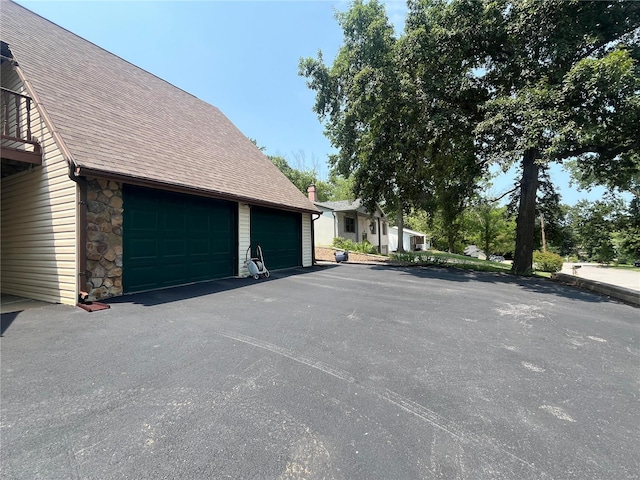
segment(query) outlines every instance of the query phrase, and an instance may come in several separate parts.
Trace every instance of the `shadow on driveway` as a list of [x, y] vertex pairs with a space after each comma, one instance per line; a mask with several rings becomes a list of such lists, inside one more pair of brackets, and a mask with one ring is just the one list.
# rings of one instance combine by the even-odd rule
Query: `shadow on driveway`
[[513, 275], [505, 273], [482, 272], [453, 268], [415, 266], [416, 267], [398, 267], [379, 265], [371, 268], [382, 271], [392, 269], [404, 271], [404, 274], [427, 280], [432, 279], [455, 282], [481, 282], [485, 283], [518, 285], [525, 290], [531, 292], [553, 295], [574, 300], [595, 303], [609, 302], [616, 303], [624, 303], [593, 292], [588, 292], [557, 283], [547, 279], [536, 277], [526, 277]]
[[20, 312], [21, 311], [19, 311], [15, 312], [5, 313], [1, 315], [0, 337], [4, 336], [5, 331], [8, 329], [11, 324], [18, 316]]
[[311, 267], [297, 267], [270, 272], [270, 278], [261, 278], [257, 280], [252, 277], [218, 279], [199, 283], [165, 288], [165, 289], [129, 294], [100, 301], [109, 305], [126, 304], [136, 304], [146, 306], [155, 306], [228, 291], [249, 286], [260, 283], [276, 281], [280, 279], [338, 267], [338, 265], [324, 265]]

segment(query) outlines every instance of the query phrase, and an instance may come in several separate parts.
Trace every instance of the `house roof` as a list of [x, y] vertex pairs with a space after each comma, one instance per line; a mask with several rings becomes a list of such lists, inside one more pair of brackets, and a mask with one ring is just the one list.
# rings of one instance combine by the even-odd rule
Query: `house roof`
[[351, 211], [356, 210], [361, 207], [361, 201], [358, 199], [354, 201], [347, 200], [324, 202], [315, 202], [316, 205], [327, 208], [334, 211]]
[[[425, 237], [428, 235], [425, 233], [416, 231], [409, 229], [405, 227], [402, 232], [413, 236], [421, 236]], [[393, 226], [388, 228], [391, 230], [395, 230], [397, 235], [398, 226]]]
[[[353, 201], [349, 200], [345, 200], [325, 202], [314, 202], [316, 206], [338, 212], [353, 211], [359, 211], [362, 213], [368, 214], [371, 212], [366, 212], [365, 208], [364, 208], [360, 199], [357, 199]], [[377, 209], [382, 217], [386, 216], [380, 207], [380, 206], [376, 204]]]
[[[65, 148], [81, 175], [112, 176], [132, 183], [141, 182], [203, 194], [300, 211], [317, 212], [316, 208], [220, 110], [142, 69], [64, 29], [11, 1], [1, 0], [0, 40], [6, 42], [25, 77], [39, 109], [45, 111]], [[176, 68], [186, 68], [177, 61]]]

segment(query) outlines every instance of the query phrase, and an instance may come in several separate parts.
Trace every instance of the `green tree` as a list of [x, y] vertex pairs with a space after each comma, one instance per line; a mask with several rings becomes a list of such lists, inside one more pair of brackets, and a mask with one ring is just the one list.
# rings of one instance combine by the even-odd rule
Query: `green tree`
[[[570, 207], [565, 204], [559, 204], [554, 208], [544, 209], [543, 217], [545, 225], [545, 230], [548, 250], [556, 252], [564, 257], [577, 254], [577, 239], [574, 231], [569, 221], [568, 215]], [[536, 227], [536, 242], [535, 249], [541, 249], [541, 235]]]
[[[335, 186], [332, 181], [328, 182], [320, 180], [317, 169], [315, 168], [298, 169], [291, 167], [287, 160], [283, 157], [278, 155], [267, 155], [267, 157], [301, 192], [307, 195], [309, 185], [315, 185], [319, 201], [323, 202], [332, 199], [334, 194]], [[248, 137], [251, 142], [262, 152], [266, 151], [266, 147], [258, 145], [257, 140]]]
[[424, 210], [420, 209], [412, 209], [405, 217], [405, 225], [409, 228], [417, 231], [426, 233], [429, 232], [429, 217], [428, 213]]
[[344, 200], [355, 200], [354, 189], [354, 182], [352, 178], [343, 176], [332, 170], [329, 173], [328, 184], [330, 188], [327, 196], [329, 200], [335, 201]]
[[591, 202], [584, 200], [569, 209], [569, 217], [578, 241], [579, 253], [588, 259], [594, 261], [609, 262], [615, 257], [614, 234], [618, 229], [619, 213], [624, 207], [621, 200], [615, 200]]
[[[638, 128], [640, 117], [637, 35], [640, 22], [640, 3], [620, 1], [500, 1], [485, 0], [467, 9], [472, 13], [461, 21], [456, 34], [467, 35], [470, 42], [481, 46], [477, 53], [475, 66], [483, 69], [483, 79], [493, 96], [484, 106], [485, 117], [476, 130], [486, 159], [505, 165], [520, 161], [522, 175], [520, 183], [516, 241], [513, 272], [526, 273], [531, 269], [536, 217], [536, 202], [541, 166], [553, 161], [560, 162], [573, 157], [577, 158], [580, 171], [611, 186], [626, 187], [638, 172]], [[459, 1], [463, 6], [471, 2]]]
[[[468, 121], [468, 114], [477, 110], [477, 104], [482, 98], [471, 78], [464, 78], [460, 73], [463, 63], [460, 55], [455, 57], [458, 63], [441, 61], [438, 40], [430, 37], [417, 21], [408, 21], [407, 35], [396, 40], [383, 6], [375, 0], [366, 3], [356, 0], [348, 11], [337, 15], [337, 19], [343, 30], [344, 42], [332, 66], [325, 67], [321, 52], [316, 59], [300, 59], [300, 74], [308, 78], [308, 86], [317, 92], [314, 109], [326, 126], [326, 134], [339, 152], [331, 161], [339, 173], [354, 178], [354, 193], [371, 208], [376, 201], [395, 206], [397, 228], [402, 235], [404, 215], [414, 208], [439, 208], [447, 219], [446, 224], [452, 229], [456, 226], [465, 201], [472, 190], [482, 167], [475, 160], [472, 122]], [[457, 92], [453, 99], [444, 94]]]
[[327, 201], [331, 195], [332, 187], [328, 182], [323, 181], [318, 178], [318, 174], [314, 169], [301, 170], [292, 168], [284, 157], [280, 156], [271, 156], [267, 156], [277, 168], [303, 193], [307, 196], [308, 188], [312, 184], [316, 186], [318, 198], [319, 201]]
[[356, 0], [348, 11], [335, 15], [344, 33], [344, 42], [331, 67], [325, 66], [321, 51], [316, 58], [300, 59], [299, 73], [308, 79], [307, 85], [317, 93], [314, 110], [325, 124], [327, 137], [340, 152], [329, 160], [339, 174], [353, 178], [353, 194], [362, 199], [365, 206], [373, 210], [376, 202], [397, 206], [399, 236], [403, 233], [403, 214], [424, 190], [424, 156], [413, 140], [415, 122], [411, 121], [413, 110], [412, 100], [403, 81], [397, 42], [383, 6], [375, 0], [365, 3], [361, 0]]
[[559, 0], [410, 0], [405, 35], [397, 40], [381, 5], [375, 0], [367, 3], [357, 0], [350, 10], [337, 16], [346, 38], [332, 67], [326, 67], [322, 58], [301, 60], [300, 71], [317, 95], [314, 109], [327, 126], [327, 134], [339, 151], [333, 162], [341, 174], [354, 174], [354, 192], [370, 205], [377, 200], [398, 205], [398, 229], [402, 229], [402, 214], [412, 206], [439, 210], [451, 250], [459, 233], [459, 215], [474, 190], [474, 182], [488, 164], [498, 164], [505, 169], [517, 162], [520, 172], [513, 271], [520, 274], [531, 271], [541, 176], [549, 162], [562, 162], [574, 158], [582, 179], [631, 190], [637, 183], [639, 169], [640, 77], [638, 73], [640, 2]]
[[481, 198], [467, 209], [465, 216], [465, 224], [466, 236], [469, 242], [480, 246], [487, 256], [487, 260], [491, 254], [502, 254], [513, 251], [515, 236], [515, 224], [513, 220], [509, 218], [506, 206], [498, 207], [485, 199]]
[[640, 199], [635, 198], [631, 201], [627, 210], [621, 213], [618, 222], [618, 229], [613, 235], [614, 244], [615, 245], [619, 260], [629, 263], [634, 261], [640, 259]]
[[443, 251], [447, 251], [451, 253], [455, 253], [462, 254], [465, 246], [463, 243], [463, 230], [464, 216], [458, 217], [454, 226], [444, 221], [441, 212], [436, 210], [428, 218], [428, 231], [431, 235], [431, 242], [432, 248]]

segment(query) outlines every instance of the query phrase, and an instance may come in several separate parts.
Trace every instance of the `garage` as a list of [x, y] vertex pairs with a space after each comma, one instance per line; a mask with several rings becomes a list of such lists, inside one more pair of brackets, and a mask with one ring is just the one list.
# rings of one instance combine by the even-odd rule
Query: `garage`
[[267, 267], [271, 270], [300, 266], [302, 265], [301, 213], [298, 213], [253, 206], [251, 210], [251, 244], [255, 247], [258, 243], [262, 247]]
[[126, 185], [123, 192], [124, 209], [123, 238], [123, 285], [125, 293], [129, 293], [232, 276], [236, 274], [237, 255], [236, 250], [236, 221], [237, 203]]

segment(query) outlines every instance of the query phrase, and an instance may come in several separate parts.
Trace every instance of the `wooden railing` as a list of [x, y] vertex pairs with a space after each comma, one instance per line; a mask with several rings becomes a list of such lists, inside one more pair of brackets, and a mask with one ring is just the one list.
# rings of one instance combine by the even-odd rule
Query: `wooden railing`
[[32, 137], [31, 120], [31, 105], [32, 99], [25, 95], [4, 88], [0, 88], [1, 107], [0, 111], [1, 129], [2, 138], [19, 142], [28, 143], [35, 143]]

